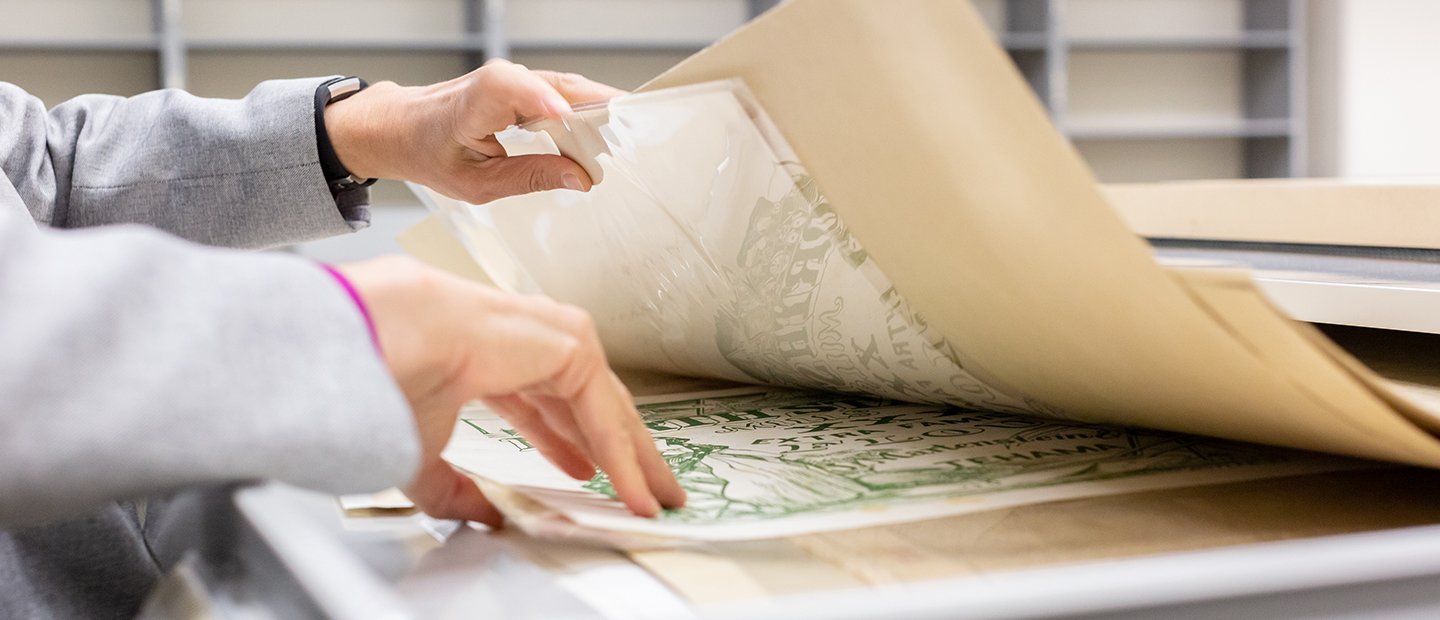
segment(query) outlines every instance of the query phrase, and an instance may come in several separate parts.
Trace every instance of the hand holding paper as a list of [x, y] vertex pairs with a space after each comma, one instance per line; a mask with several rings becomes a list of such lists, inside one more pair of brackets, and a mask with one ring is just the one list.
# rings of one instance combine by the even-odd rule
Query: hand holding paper
[[465, 402], [483, 398], [509, 421], [518, 433], [556, 466], [577, 479], [589, 480], [598, 464], [613, 482], [618, 496], [634, 513], [652, 517], [663, 507], [679, 507], [686, 496], [660, 456], [636, 412], [632, 397], [611, 371], [587, 312], [543, 298], [507, 294], [434, 270], [410, 259], [386, 258], [340, 268], [364, 299], [374, 320], [379, 343], [394, 378], [411, 404], [423, 449], [421, 470], [405, 491], [418, 507], [435, 517], [471, 519], [497, 527], [502, 519], [473, 483], [439, 457], [454, 429], [459, 409]]
[[571, 104], [608, 99], [624, 92], [574, 74], [534, 70], [502, 60], [493, 60], [481, 68], [449, 81], [423, 87], [402, 87], [386, 81], [326, 108], [326, 123], [338, 156], [348, 169], [359, 177], [401, 179], [422, 183], [449, 196], [477, 204], [512, 195], [559, 188], [587, 191], [593, 183], [583, 167], [567, 157], [552, 155], [507, 156], [493, 134], [515, 124], [542, 118], [557, 118], [571, 112]]

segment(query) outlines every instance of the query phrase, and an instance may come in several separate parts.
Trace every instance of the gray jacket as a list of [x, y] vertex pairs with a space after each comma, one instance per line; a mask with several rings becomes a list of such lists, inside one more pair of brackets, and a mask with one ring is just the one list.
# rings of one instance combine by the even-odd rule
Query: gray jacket
[[0, 529], [0, 587], [0, 617], [131, 616], [158, 571], [130, 505], [115, 502], [230, 481], [271, 478], [335, 493], [376, 490], [406, 483], [418, 462], [418, 445], [406, 403], [374, 350], [361, 316], [342, 288], [315, 264], [296, 256], [205, 247], [260, 248], [348, 232], [366, 218], [364, 190], [332, 198], [323, 180], [315, 139], [312, 98], [320, 79], [265, 82], [243, 100], [205, 100], [172, 90], [131, 97], [84, 96], [47, 110], [39, 100], [0, 82], [0, 437]]

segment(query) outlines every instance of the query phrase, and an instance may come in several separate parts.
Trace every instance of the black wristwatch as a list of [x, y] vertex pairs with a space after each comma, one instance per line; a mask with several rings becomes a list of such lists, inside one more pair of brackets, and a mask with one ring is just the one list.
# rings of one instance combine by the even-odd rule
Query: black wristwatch
[[324, 113], [326, 106], [351, 96], [367, 87], [368, 83], [358, 77], [351, 76], [331, 79], [318, 86], [315, 95], [314, 115], [319, 158], [323, 173], [332, 195], [336, 195], [344, 191], [373, 185], [377, 179], [364, 179], [356, 177], [347, 170], [339, 159], [330, 140], [324, 121]]

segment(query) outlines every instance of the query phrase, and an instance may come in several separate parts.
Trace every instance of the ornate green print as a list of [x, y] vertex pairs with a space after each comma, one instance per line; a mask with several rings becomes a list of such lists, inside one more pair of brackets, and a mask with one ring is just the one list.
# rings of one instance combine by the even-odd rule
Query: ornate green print
[[716, 344], [722, 356], [757, 382], [873, 394], [915, 402], [939, 402], [998, 410], [1023, 411], [1029, 409], [1020, 402], [997, 392], [963, 369], [949, 344], [907, 305], [852, 235], [808, 174], [796, 162], [784, 162], [784, 169], [794, 184], [776, 199], [762, 197], [749, 209], [742, 239], [734, 255], [719, 260], [730, 295], [722, 299], [715, 314]]
[[[665, 457], [691, 496], [686, 508], [665, 513], [664, 520], [695, 525], [746, 522], [897, 505], [915, 501], [955, 500], [979, 495], [1169, 473], [1195, 472], [1300, 461], [1310, 456], [1277, 449], [1176, 434], [1080, 424], [1014, 414], [976, 411], [951, 406], [910, 404], [873, 397], [780, 390], [693, 399], [639, 406]], [[531, 449], [506, 429], [486, 428], [472, 420], [470, 425], [491, 438], [524, 450]], [[590, 490], [614, 497], [608, 481], [602, 474], [583, 486]]]

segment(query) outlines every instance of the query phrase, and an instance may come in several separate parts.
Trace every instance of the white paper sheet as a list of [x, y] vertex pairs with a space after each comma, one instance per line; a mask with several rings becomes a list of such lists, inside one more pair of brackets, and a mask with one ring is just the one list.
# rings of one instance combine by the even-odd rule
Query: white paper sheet
[[632, 516], [615, 499], [604, 476], [580, 483], [555, 470], [499, 417], [479, 406], [468, 409], [444, 458], [458, 466], [538, 501], [582, 528], [691, 540], [724, 540], [764, 538], [916, 520], [1031, 503], [1160, 488], [1206, 484], [1362, 467], [1358, 461], [1178, 434], [1079, 424], [1030, 416], [890, 401], [876, 397], [758, 388], [648, 398], [640, 407], [658, 446], [690, 496], [686, 507], [650, 520]]
[[[463, 205], [432, 195], [431, 204], [443, 204], [453, 226], [500, 288], [546, 295], [587, 308], [595, 319], [610, 358], [616, 366], [732, 380], [876, 394], [904, 400], [953, 403], [999, 410], [1034, 411], [1040, 407], [998, 390], [960, 367], [950, 346], [912, 311], [855, 241], [740, 84], [725, 82], [615, 100], [603, 129], [611, 151], [598, 157], [607, 179], [588, 193], [556, 191], [507, 198], [485, 205]], [[511, 154], [542, 152], [551, 144], [541, 135], [513, 132], [501, 138]]]

